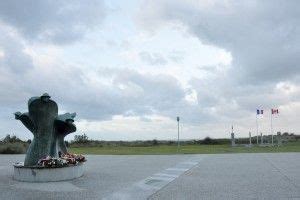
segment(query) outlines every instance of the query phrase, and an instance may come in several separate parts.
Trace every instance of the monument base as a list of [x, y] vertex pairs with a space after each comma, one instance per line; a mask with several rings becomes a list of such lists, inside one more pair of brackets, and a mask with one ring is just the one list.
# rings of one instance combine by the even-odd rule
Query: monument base
[[84, 173], [83, 167], [84, 163], [79, 163], [79, 164], [66, 167], [56, 168], [33, 167], [26, 167], [21, 164], [15, 164], [14, 167], [14, 173], [13, 177], [15, 180], [27, 182], [49, 182], [62, 181], [74, 179], [83, 176], [83, 171]]

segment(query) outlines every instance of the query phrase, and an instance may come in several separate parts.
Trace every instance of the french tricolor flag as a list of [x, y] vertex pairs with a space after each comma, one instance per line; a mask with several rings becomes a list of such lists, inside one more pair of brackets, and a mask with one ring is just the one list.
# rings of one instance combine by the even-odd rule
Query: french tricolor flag
[[262, 114], [263, 116], [263, 110], [261, 110], [257, 109], [257, 115], [258, 115]]

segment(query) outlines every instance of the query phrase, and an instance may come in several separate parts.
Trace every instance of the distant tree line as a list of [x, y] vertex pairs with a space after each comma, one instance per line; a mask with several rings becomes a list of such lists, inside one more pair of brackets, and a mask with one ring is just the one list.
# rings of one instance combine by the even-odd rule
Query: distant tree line
[[8, 134], [1, 140], [0, 141], [0, 154], [20, 154], [25, 153], [31, 141], [32, 140], [24, 141], [14, 135], [12, 135], [12, 136]]
[[[144, 147], [162, 145], [177, 145], [177, 141], [173, 140], [159, 140], [155, 139], [151, 140], [145, 140], [125, 141], [114, 141], [96, 140], [92, 140], [87, 137], [86, 134], [82, 134], [84, 135], [75, 135], [74, 138], [68, 145], [72, 147], [79, 147], [88, 146], [92, 147], [113, 146], [118, 146], [139, 147]], [[215, 139], [208, 137], [207, 137], [202, 140], [190, 140], [180, 141], [181, 146], [182, 145], [193, 145], [197, 144], [206, 145], [229, 144], [230, 144], [230, 140], [228, 139]]]
[[[71, 147], [80, 147], [87, 146], [92, 147], [113, 146], [118, 146], [139, 147], [144, 147], [162, 145], [177, 145], [177, 141], [173, 140], [159, 140], [155, 139], [151, 140], [146, 140], [124, 141], [113, 141], [99, 140], [95, 140], [89, 139], [87, 135], [85, 134], [81, 134], [83, 135], [75, 135], [73, 140], [69, 143], [67, 144]], [[209, 137], [205, 137], [204, 139], [196, 140], [188, 140], [180, 141], [181, 146], [182, 145], [230, 145], [231, 143], [231, 139], [229, 138], [225, 138], [217, 139]], [[236, 144], [248, 144], [249, 142], [249, 138], [247, 137], [243, 137], [245, 138], [236, 138]], [[287, 135], [294, 136], [295, 136], [296, 140], [300, 139], [300, 136], [292, 133], [291, 133]], [[256, 137], [252, 136], [251, 141], [253, 144], [256, 143]], [[267, 139], [267, 136], [265, 136], [265, 139]]]
[[[108, 146], [115, 147], [119, 146], [134, 147], [148, 147], [162, 145], [177, 145], [177, 141], [173, 140], [159, 140], [155, 139], [151, 140], [122, 141], [116, 141], [94, 140], [91, 139], [85, 134], [75, 135], [73, 140], [69, 142], [65, 140], [67, 147], [101, 147]], [[15, 154], [26, 153], [26, 151], [31, 142], [31, 140], [24, 141], [14, 135], [7, 134], [0, 142], [0, 154]], [[188, 140], [180, 141], [180, 145], [230, 145], [231, 141], [229, 138], [221, 139], [216, 139], [209, 137], [205, 137], [204, 139], [198, 140]], [[236, 138], [236, 144], [248, 144], [250, 139], [246, 137], [244, 138]], [[291, 133], [290, 134], [285, 132], [281, 135], [291, 137], [296, 141], [300, 139], [300, 135], [298, 135]], [[256, 143], [256, 138], [254, 135], [251, 139], [253, 144]], [[266, 141], [269, 136], [264, 136], [264, 138]]]

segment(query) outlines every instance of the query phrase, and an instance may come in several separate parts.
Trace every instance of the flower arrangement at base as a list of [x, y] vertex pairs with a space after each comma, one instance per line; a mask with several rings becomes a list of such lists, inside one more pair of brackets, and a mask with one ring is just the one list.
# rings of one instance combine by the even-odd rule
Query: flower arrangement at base
[[63, 159], [68, 160], [66, 161], [70, 164], [76, 164], [77, 162], [82, 163], [80, 162], [85, 162], [86, 160], [84, 156], [80, 154], [79, 155], [75, 154], [67, 153], [65, 154], [64, 154], [60, 157]]
[[64, 167], [68, 165], [68, 162], [67, 164], [66, 160], [59, 158], [52, 158], [51, 156], [47, 156], [39, 160], [37, 165], [41, 167], [51, 168], [60, 167]]
[[67, 153], [66, 154], [62, 154], [61, 157], [57, 158], [49, 156], [47, 156], [39, 160], [37, 165], [41, 167], [51, 168], [60, 167], [65, 167], [71, 165], [75, 165], [79, 163], [85, 162], [86, 160], [84, 156], [79, 154], [80, 155], [75, 154]]

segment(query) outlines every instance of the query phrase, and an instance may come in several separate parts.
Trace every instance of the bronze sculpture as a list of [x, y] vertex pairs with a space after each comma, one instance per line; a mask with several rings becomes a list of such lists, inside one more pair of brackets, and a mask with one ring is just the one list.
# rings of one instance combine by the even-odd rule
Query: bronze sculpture
[[73, 122], [76, 115], [76, 113], [66, 113], [58, 116], [58, 107], [55, 101], [51, 100], [51, 97], [46, 93], [39, 97], [33, 97], [29, 99], [28, 104], [28, 108], [29, 112], [25, 113], [17, 112], [15, 114], [15, 118], [20, 121], [24, 124], [26, 128], [32, 132], [34, 137], [27, 151], [25, 159], [24, 166], [33, 166], [37, 165], [38, 161], [42, 158], [46, 156], [57, 157], [61, 154], [67, 154], [67, 149], [64, 141], [64, 137], [69, 134], [76, 131], [76, 127]]

